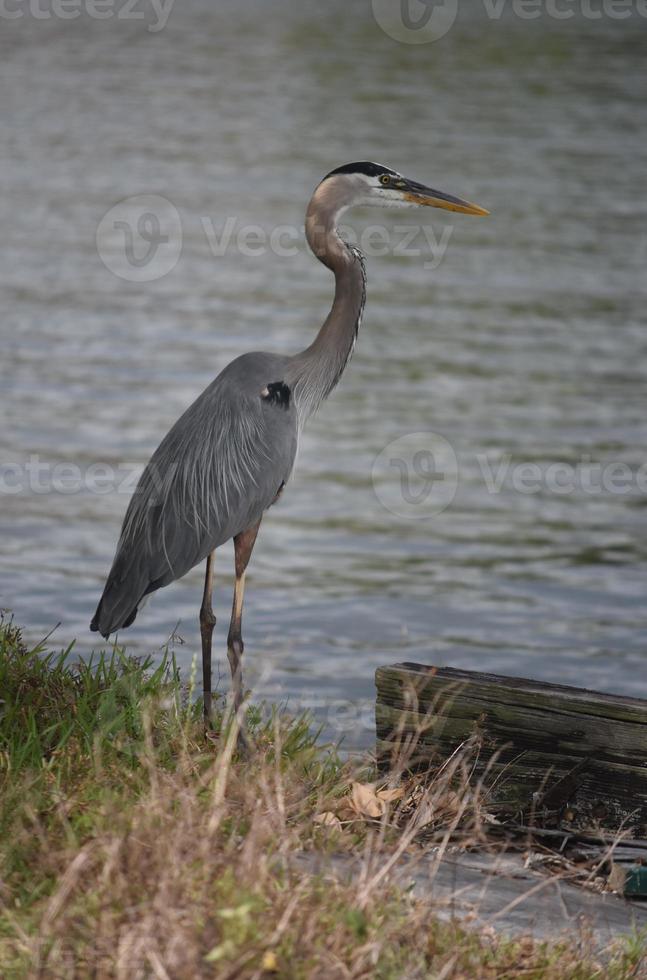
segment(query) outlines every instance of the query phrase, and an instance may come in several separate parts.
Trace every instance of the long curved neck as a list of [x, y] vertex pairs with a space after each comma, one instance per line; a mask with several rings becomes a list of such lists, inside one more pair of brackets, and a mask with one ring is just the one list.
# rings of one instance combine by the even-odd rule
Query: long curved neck
[[339, 209], [331, 207], [315, 193], [306, 213], [306, 236], [309, 246], [320, 261], [333, 271], [335, 278], [335, 294], [331, 310], [313, 342], [303, 351], [291, 358], [286, 380], [293, 391], [300, 422], [304, 423], [336, 386], [352, 354], [360, 326], [366, 295], [366, 280], [363, 256], [359, 250], [343, 242], [337, 232], [336, 225]]

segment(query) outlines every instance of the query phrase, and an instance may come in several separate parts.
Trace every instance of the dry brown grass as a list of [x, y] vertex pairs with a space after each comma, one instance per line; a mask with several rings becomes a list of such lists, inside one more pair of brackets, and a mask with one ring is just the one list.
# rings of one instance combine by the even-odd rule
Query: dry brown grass
[[[143, 673], [123, 660], [96, 685], [76, 685], [76, 697], [89, 697], [102, 724], [75, 728], [74, 717], [86, 718], [86, 704], [69, 705], [54, 731], [41, 694], [47, 675], [39, 673], [39, 684], [25, 685], [25, 671], [41, 669], [21, 646], [17, 636], [3, 644], [5, 691], [20, 676], [19, 691], [38, 690], [39, 719], [21, 705], [22, 732], [2, 728], [0, 840], [0, 975], [4, 978], [234, 978], [279, 977], [330, 980], [353, 978], [578, 978], [639, 976], [639, 951], [626, 949], [603, 968], [569, 944], [547, 946], [528, 940], [511, 942], [440, 921], [431, 899], [417, 901], [399, 886], [396, 873], [401, 855], [414, 856], [429, 839], [442, 851], [453, 834], [475, 834], [480, 824], [483, 800], [468, 787], [469, 753], [460, 754], [427, 782], [397, 778], [385, 783], [366, 763], [341, 762], [334, 752], [316, 745], [303, 720], [251, 717], [255, 748], [247, 759], [235, 755], [235, 725], [222, 722], [220, 734], [204, 740], [197, 711], [180, 695], [176, 677], [158, 675], [156, 688], [138, 689]], [[353, 855], [352, 876], [313, 871], [312, 856], [326, 870], [326, 855]], [[101, 716], [102, 697], [121, 705], [125, 689], [128, 711]], [[66, 700], [72, 689], [59, 664], [53, 687]]]

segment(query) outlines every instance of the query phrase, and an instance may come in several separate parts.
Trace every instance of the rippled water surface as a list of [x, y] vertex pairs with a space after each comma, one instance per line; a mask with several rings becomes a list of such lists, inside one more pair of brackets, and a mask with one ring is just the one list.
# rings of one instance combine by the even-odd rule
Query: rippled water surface
[[[393, 229], [390, 252], [410, 227], [416, 235], [413, 248], [368, 257], [369, 297], [358, 348], [342, 383], [305, 432], [294, 480], [263, 525], [249, 578], [245, 630], [249, 675], [258, 694], [316, 707], [330, 734], [345, 733], [349, 745], [370, 743], [375, 666], [408, 659], [514, 674], [647, 696], [646, 394], [647, 138], [647, 21], [637, 20], [488, 19], [475, 3], [440, 41], [416, 46], [397, 43], [379, 30], [366, 3], [177, 2], [163, 31], [147, 31], [147, 21], [3, 19], [1, 26], [2, 134], [0, 272], [3, 279], [0, 598], [34, 640], [60, 622], [55, 637], [85, 654], [96, 639], [87, 628], [109, 566], [129, 490], [128, 480], [104, 494], [90, 491], [87, 468], [105, 462], [120, 475], [144, 463], [175, 418], [234, 355], [251, 348], [291, 352], [307, 344], [331, 303], [332, 281], [298, 238], [296, 254], [238, 247], [236, 234], [249, 225], [300, 229], [307, 196], [326, 170], [352, 159], [374, 159], [491, 208], [488, 220], [430, 212], [357, 213], [350, 220], [357, 235], [376, 222]], [[96, 232], [103, 215], [124, 197], [160, 194], [178, 209], [183, 251], [171, 272], [152, 282], [128, 282], [109, 271], [96, 250]], [[435, 516], [397, 496], [398, 466], [392, 467], [386, 509], [373, 490], [372, 463], [391, 441], [418, 431], [444, 437], [456, 455], [459, 485], [452, 503]], [[174, 631], [176, 655], [187, 670], [198, 647], [197, 616], [203, 571], [199, 569], [157, 595], [123, 637], [136, 652], [156, 651]], [[217, 561], [218, 661], [225, 686], [224, 640], [230, 605], [231, 553], [227, 546]], [[205, 229], [219, 238], [228, 218], [236, 228], [225, 254], [214, 255]], [[416, 220], [447, 246], [439, 263]]]

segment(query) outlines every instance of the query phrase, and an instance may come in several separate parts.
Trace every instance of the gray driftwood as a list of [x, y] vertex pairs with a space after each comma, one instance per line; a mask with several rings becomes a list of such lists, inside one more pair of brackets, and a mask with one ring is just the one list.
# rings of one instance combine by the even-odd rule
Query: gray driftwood
[[647, 822], [647, 701], [528, 680], [453, 669], [403, 663], [377, 669], [376, 720], [378, 760], [384, 769], [394, 762], [399, 745], [417, 732], [417, 742], [410, 768], [425, 767], [445, 758], [469, 738], [478, 744], [476, 773], [489, 769], [488, 783], [496, 783], [495, 798], [503, 806], [524, 814], [553, 811], [585, 824], [642, 829]]

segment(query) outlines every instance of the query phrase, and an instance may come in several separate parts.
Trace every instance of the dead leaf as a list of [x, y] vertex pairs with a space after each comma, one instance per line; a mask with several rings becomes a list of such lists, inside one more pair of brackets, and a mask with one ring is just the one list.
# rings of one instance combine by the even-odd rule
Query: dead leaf
[[405, 793], [401, 786], [396, 788], [384, 788], [377, 791], [377, 797], [386, 803], [393, 802], [402, 798]]
[[338, 817], [330, 810], [314, 815], [313, 822], [325, 826], [339, 830], [343, 829], [341, 823]]
[[379, 798], [375, 791], [374, 787], [369, 784], [363, 784], [355, 782], [351, 788], [351, 804], [356, 813], [361, 816], [375, 819], [381, 817], [385, 810], [385, 802]]
[[339, 804], [336, 808], [336, 814], [342, 823], [342, 825], [346, 822], [356, 820], [358, 815], [349, 797], [345, 800], [341, 800]]

